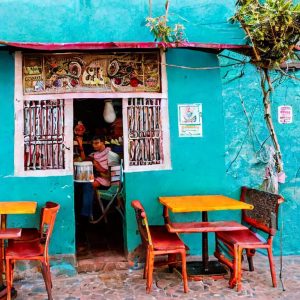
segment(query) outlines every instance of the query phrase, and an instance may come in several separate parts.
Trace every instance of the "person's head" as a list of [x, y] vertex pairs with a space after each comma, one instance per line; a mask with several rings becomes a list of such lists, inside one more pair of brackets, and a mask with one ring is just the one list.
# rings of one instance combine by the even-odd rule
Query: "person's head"
[[92, 140], [92, 146], [95, 151], [103, 151], [105, 149], [105, 145], [104, 140], [102, 137], [98, 136], [94, 136]]
[[78, 122], [74, 129], [74, 132], [76, 136], [81, 136], [81, 138], [84, 134], [86, 130], [86, 129], [83, 123], [81, 122], [83, 121], [78, 121]]

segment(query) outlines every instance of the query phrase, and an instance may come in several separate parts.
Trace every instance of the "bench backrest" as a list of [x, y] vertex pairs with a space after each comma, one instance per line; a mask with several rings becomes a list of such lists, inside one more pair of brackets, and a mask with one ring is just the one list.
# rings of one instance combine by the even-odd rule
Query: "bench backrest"
[[246, 187], [242, 187], [241, 196], [241, 200], [254, 206], [254, 210], [243, 210], [242, 215], [242, 219], [243, 223], [247, 223], [251, 226], [261, 230], [269, 234], [274, 235], [278, 227], [278, 209], [280, 203], [285, 202], [282, 196]]

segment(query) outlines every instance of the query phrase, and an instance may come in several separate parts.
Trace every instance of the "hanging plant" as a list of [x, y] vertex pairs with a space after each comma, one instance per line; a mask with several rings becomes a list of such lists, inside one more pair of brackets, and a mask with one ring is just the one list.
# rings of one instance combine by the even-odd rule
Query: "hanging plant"
[[238, 0], [236, 4], [237, 10], [235, 14], [230, 20], [231, 23], [239, 22], [246, 34], [248, 44], [252, 47], [253, 53], [250, 61], [258, 68], [261, 79], [261, 86], [263, 98], [265, 120], [275, 150], [274, 157], [276, 163], [275, 167], [277, 174], [278, 182], [283, 181], [284, 176], [282, 159], [280, 147], [273, 123], [271, 112], [271, 102], [270, 98], [273, 90], [272, 82], [269, 71], [279, 69], [281, 64], [287, 60], [294, 57], [294, 48], [300, 38], [300, 4], [294, 5], [291, 0]]
[[248, 43], [252, 46], [254, 54], [252, 61], [255, 65], [268, 69], [273, 69], [278, 67], [288, 59], [293, 58], [294, 54], [293, 50], [300, 37], [300, 4], [296, 5], [293, 5], [292, 0], [268, 0], [264, 1], [258, 0], [238, 0], [236, 5], [237, 7], [237, 13], [229, 20], [232, 22], [239, 22], [244, 30], [248, 39]]
[[[174, 27], [169, 26], [168, 23], [168, 17], [169, 5], [170, 1], [168, 0], [167, 0], [165, 4], [165, 14], [161, 16], [155, 17], [147, 17], [146, 20], [147, 21], [146, 26], [150, 28], [150, 32], [154, 35], [155, 39], [155, 41], [170, 42], [182, 42], [186, 40], [185, 35], [185, 31], [184, 33], [185, 28], [182, 24], [178, 23], [174, 25]], [[150, 6], [151, 6], [151, 2], [150, 1]]]

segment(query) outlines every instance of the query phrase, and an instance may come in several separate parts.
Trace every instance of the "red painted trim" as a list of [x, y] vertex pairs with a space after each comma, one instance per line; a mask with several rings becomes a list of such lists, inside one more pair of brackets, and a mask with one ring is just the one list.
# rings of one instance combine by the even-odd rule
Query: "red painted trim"
[[53, 51], [62, 50], [66, 51], [75, 50], [88, 50], [123, 49], [144, 49], [167, 48], [184, 48], [207, 49], [221, 50], [228, 49], [252, 49], [247, 45], [223, 44], [210, 43], [188, 42], [173, 43], [157, 42], [90, 42], [68, 43], [46, 43], [24, 42], [20, 42], [0, 41], [0, 44], [16, 48], [38, 50]]

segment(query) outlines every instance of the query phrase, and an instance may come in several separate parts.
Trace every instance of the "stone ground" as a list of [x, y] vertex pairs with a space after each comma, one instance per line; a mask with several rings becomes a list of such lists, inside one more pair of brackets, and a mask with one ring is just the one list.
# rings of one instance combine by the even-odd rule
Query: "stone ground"
[[[243, 271], [243, 287], [241, 293], [228, 288], [228, 278], [214, 281], [210, 279], [206, 279], [202, 281], [189, 281], [189, 293], [184, 295], [182, 282], [180, 276], [177, 272], [169, 273], [165, 267], [156, 268], [154, 272], [154, 278], [152, 291], [149, 295], [145, 293], [145, 281], [142, 277], [143, 272], [142, 267], [136, 268], [129, 267], [126, 262], [104, 264], [102, 270], [95, 272], [80, 273], [74, 276], [61, 275], [52, 270], [53, 278], [53, 296], [54, 300], [100, 299], [111, 300], [116, 300], [121, 299], [128, 300], [139, 299], [137, 300], [156, 299], [162, 300], [169, 299], [260, 299], [264, 300], [269, 299], [300, 299], [300, 256], [289, 256], [283, 257], [283, 270], [282, 274], [285, 290], [284, 292], [279, 278], [280, 264], [279, 256], [275, 258], [277, 272], [278, 288], [273, 288], [272, 286], [267, 257], [257, 254], [254, 259], [255, 272]], [[34, 278], [29, 276], [27, 280], [19, 280], [15, 279], [14, 285], [18, 293], [17, 300], [40, 300], [47, 299], [47, 297], [42, 276], [39, 275]]]

